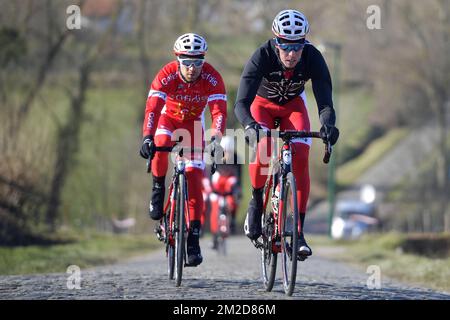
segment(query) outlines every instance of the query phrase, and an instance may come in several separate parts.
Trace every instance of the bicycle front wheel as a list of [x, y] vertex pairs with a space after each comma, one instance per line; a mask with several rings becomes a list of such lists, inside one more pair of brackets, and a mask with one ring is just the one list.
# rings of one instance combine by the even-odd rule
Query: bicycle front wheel
[[176, 259], [176, 285], [177, 287], [181, 285], [183, 268], [184, 263], [185, 249], [185, 231], [186, 227], [185, 216], [185, 204], [187, 199], [185, 199], [186, 192], [185, 177], [182, 173], [179, 177], [179, 183], [177, 196], [176, 217], [177, 223], [175, 243]]
[[281, 243], [282, 259], [283, 281], [284, 290], [286, 295], [291, 296], [294, 290], [295, 286], [297, 271], [298, 232], [298, 204], [295, 179], [291, 171], [286, 177], [283, 183], [282, 190], [281, 201], [279, 207], [279, 211], [282, 215], [281, 230]]
[[226, 242], [226, 238], [222, 235], [220, 235], [218, 239], [218, 245], [217, 250], [219, 255], [226, 256], [227, 252]]

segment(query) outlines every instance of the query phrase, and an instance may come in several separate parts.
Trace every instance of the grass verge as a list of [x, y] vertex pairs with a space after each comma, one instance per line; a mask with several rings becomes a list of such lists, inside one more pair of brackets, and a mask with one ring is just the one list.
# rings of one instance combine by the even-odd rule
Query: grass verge
[[368, 146], [366, 151], [360, 156], [344, 164], [337, 169], [337, 179], [339, 183], [344, 186], [348, 186], [355, 182], [357, 178], [361, 176], [367, 169], [378, 161], [398, 142], [408, 134], [408, 130], [404, 129], [394, 129], [385, 135], [374, 141]]
[[[411, 236], [395, 233], [370, 235], [364, 237], [358, 241], [334, 241], [328, 238], [315, 236], [311, 237], [311, 245], [320, 248], [332, 248], [338, 250], [324, 250], [326, 256], [332, 259], [348, 263], [366, 271], [367, 267], [371, 265], [375, 265], [379, 266], [381, 270], [381, 274], [400, 281], [441, 291], [450, 292], [450, 257], [448, 254], [440, 258], [431, 258], [415, 254], [405, 253], [404, 248], [411, 240]], [[450, 239], [450, 234], [444, 236]]]
[[76, 265], [83, 268], [112, 263], [139, 254], [144, 254], [161, 246], [157, 240], [151, 235], [126, 235], [96, 234], [69, 244], [62, 244], [46, 246], [4, 247], [0, 247], [0, 274], [5, 275], [60, 272], [66, 272], [68, 265]]

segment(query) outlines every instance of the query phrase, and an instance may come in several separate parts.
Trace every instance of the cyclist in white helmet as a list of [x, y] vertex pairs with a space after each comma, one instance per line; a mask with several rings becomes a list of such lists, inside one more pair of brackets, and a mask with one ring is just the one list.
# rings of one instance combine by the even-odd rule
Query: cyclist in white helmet
[[[305, 82], [311, 80], [315, 99], [317, 103], [322, 132], [328, 141], [335, 145], [339, 135], [339, 131], [335, 126], [335, 112], [333, 107], [331, 78], [325, 60], [321, 54], [306, 38], [310, 29], [308, 21], [304, 14], [296, 10], [283, 10], [276, 15], [272, 25], [272, 30], [274, 37], [257, 49], [246, 65], [242, 74], [235, 106], [235, 113], [238, 119], [245, 129], [246, 139], [248, 143], [252, 145], [257, 144], [257, 151], [256, 160], [249, 165], [249, 170], [252, 187], [252, 196], [247, 213], [245, 233], [250, 239], [255, 240], [261, 235], [261, 219], [263, 203], [263, 192], [268, 164], [261, 162], [261, 150], [267, 150], [271, 153], [271, 140], [262, 136], [264, 131], [275, 129], [275, 123], [279, 124], [280, 130], [310, 130], [310, 124], [306, 104], [306, 98], [304, 88]], [[312, 252], [305, 239], [303, 229], [310, 185], [309, 177], [308, 160], [311, 139], [294, 139], [292, 165], [297, 184], [296, 188], [299, 201], [299, 210], [302, 229], [299, 238], [299, 256], [310, 256]], [[270, 155], [264, 155], [265, 159]]]
[[236, 234], [236, 215], [241, 197], [241, 169], [242, 165], [235, 148], [234, 137], [230, 136], [224, 136], [221, 141], [220, 144], [223, 150], [223, 163], [217, 165], [216, 171], [206, 183], [208, 187], [204, 188], [205, 197], [204, 198], [209, 201], [210, 207], [210, 231], [213, 237], [213, 249], [217, 249], [217, 236], [219, 231], [217, 222], [219, 213], [219, 204], [218, 200], [220, 195], [225, 196], [228, 210], [230, 217], [230, 234]]
[[[180, 36], [174, 43], [174, 51], [176, 59], [166, 65], [158, 72], [151, 85], [146, 104], [143, 128], [143, 138], [140, 153], [142, 157], [153, 159], [152, 163], [153, 187], [149, 209], [149, 214], [152, 220], [160, 220], [163, 216], [163, 205], [165, 194], [165, 178], [168, 167], [168, 153], [160, 152], [155, 152], [155, 146], [172, 146], [178, 135], [183, 137], [182, 145], [197, 148], [204, 148], [204, 136], [201, 116], [207, 105], [211, 113], [212, 121], [213, 140], [208, 149], [214, 149], [217, 143], [214, 139], [222, 136], [226, 125], [227, 108], [225, 87], [221, 76], [218, 71], [205, 61], [205, 57], [208, 47], [204, 38], [194, 33], [188, 33]], [[188, 154], [189, 160], [186, 166], [186, 174], [188, 186], [188, 205], [190, 220], [190, 228], [187, 239], [187, 246], [188, 264], [197, 265], [203, 261], [199, 243], [203, 202], [201, 187], [198, 182], [202, 179], [205, 166], [201, 153]], [[190, 133], [190, 139], [186, 137], [186, 131]]]

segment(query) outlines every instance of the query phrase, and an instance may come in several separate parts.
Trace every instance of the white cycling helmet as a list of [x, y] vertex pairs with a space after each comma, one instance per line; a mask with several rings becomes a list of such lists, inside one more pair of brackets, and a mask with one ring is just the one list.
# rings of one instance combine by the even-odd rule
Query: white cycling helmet
[[189, 56], [205, 55], [208, 48], [207, 43], [204, 38], [194, 33], [187, 33], [182, 35], [175, 41], [174, 46], [174, 51], [176, 55], [191, 55]]
[[277, 37], [292, 41], [299, 40], [303, 38], [308, 34], [309, 30], [309, 24], [305, 16], [300, 12], [296, 10], [284, 10], [279, 12], [275, 18], [272, 25], [272, 30], [276, 37]]

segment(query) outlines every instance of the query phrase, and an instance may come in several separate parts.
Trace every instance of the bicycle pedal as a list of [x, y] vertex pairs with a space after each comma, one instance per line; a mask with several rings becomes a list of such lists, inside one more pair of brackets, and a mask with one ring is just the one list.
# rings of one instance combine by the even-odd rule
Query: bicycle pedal
[[264, 248], [264, 244], [257, 240], [251, 240], [251, 241], [256, 248], [258, 249], [262, 249]]
[[292, 254], [290, 250], [286, 250], [289, 260], [292, 261]]
[[300, 261], [304, 261], [309, 257], [306, 255], [299, 255], [298, 253], [297, 258], [297, 260]]
[[155, 233], [158, 240], [162, 242], [166, 241], [165, 240], [165, 236], [164, 236], [162, 228], [159, 227], [154, 229], [154, 233]]

